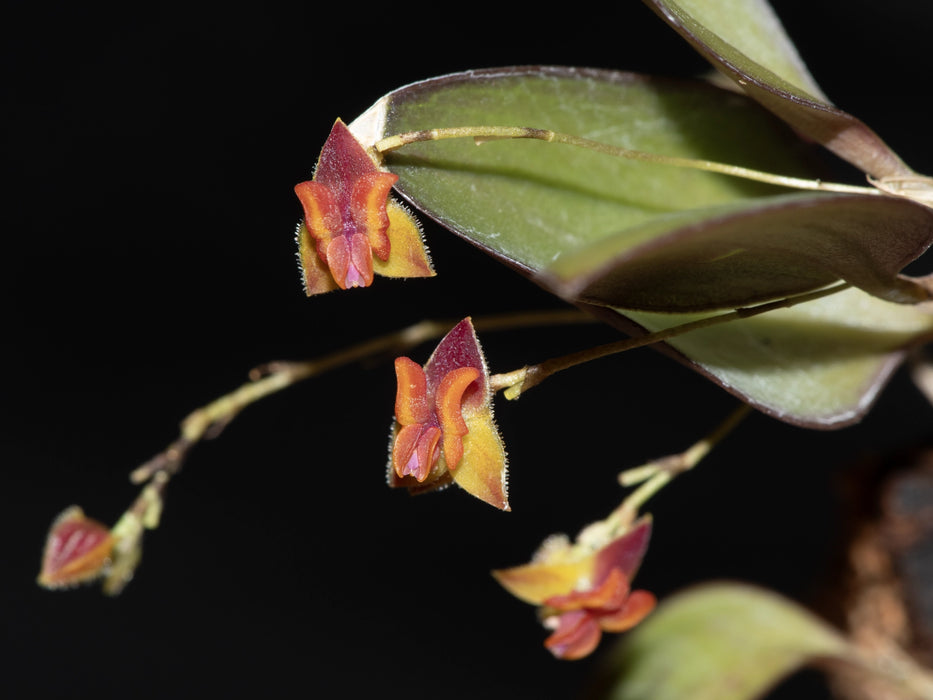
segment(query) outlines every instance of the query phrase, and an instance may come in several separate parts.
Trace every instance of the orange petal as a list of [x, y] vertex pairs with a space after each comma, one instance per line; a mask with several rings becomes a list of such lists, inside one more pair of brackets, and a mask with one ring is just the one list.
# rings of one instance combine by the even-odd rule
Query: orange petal
[[389, 259], [391, 246], [387, 231], [389, 224], [387, 209], [387, 199], [392, 186], [398, 179], [397, 175], [388, 172], [374, 171], [361, 176], [353, 185], [350, 207], [351, 218], [357, 232], [366, 235], [373, 251], [383, 262]]
[[406, 357], [400, 357], [395, 360], [395, 368], [397, 380], [397, 392], [395, 406], [395, 418], [401, 425], [410, 425], [428, 422], [431, 415], [431, 409], [427, 397], [426, 376], [421, 366]]
[[310, 236], [316, 241], [325, 242], [342, 232], [341, 216], [334, 196], [330, 189], [326, 186], [314, 181], [306, 181], [295, 186], [294, 190], [299, 199], [304, 211], [304, 221]]
[[545, 640], [545, 646], [555, 657], [566, 660], [576, 660], [587, 656], [598, 646], [601, 636], [601, 631], [599, 625], [591, 615], [584, 611], [575, 611], [560, 615], [557, 630]]
[[435, 409], [443, 434], [443, 452], [448, 469], [453, 470], [458, 466], [463, 454], [462, 438], [469, 431], [462, 414], [462, 403], [464, 392], [480, 375], [480, 369], [470, 366], [455, 369], [447, 373], [441, 381], [435, 393]]
[[94, 520], [87, 518], [78, 506], [72, 506], [61, 513], [53, 523], [47, 537], [38, 583], [48, 588], [55, 588], [72, 585], [91, 580], [101, 575], [105, 566], [108, 562], [115, 541], [106, 526]]
[[330, 240], [341, 233], [341, 217], [333, 192], [326, 186], [314, 181], [307, 181], [298, 184], [294, 188], [304, 211], [304, 218], [300, 224], [296, 235], [299, 246], [299, 258], [306, 295], [311, 296], [339, 288], [326, 262], [327, 245]]
[[439, 427], [416, 424], [402, 427], [397, 434], [392, 451], [393, 468], [399, 479], [409, 475], [415, 478], [419, 483], [426, 480], [436, 460], [436, 453], [441, 434]]
[[639, 624], [656, 606], [657, 600], [653, 594], [644, 590], [632, 591], [622, 606], [615, 612], [599, 616], [599, 625], [603, 630], [611, 632], [623, 632]]

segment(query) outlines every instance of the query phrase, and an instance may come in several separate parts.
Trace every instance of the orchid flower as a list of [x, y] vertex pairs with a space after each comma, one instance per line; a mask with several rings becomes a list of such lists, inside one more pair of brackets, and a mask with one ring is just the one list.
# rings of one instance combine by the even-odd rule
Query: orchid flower
[[[621, 535], [609, 538], [594, 548], [592, 538], [582, 533], [574, 545], [564, 536], [553, 536], [545, 541], [529, 564], [493, 572], [495, 579], [515, 596], [527, 602], [540, 606], [540, 615], [545, 626], [553, 631], [544, 644], [556, 658], [574, 660], [585, 657], [597, 647], [603, 632], [622, 632], [634, 627], [652, 611], [656, 604], [656, 596], [645, 590], [631, 590], [631, 583], [647, 548], [651, 530], [651, 517], [642, 517]], [[583, 533], [607, 532], [597, 524]]]
[[508, 510], [506, 453], [494, 422], [488, 369], [471, 321], [468, 317], [454, 327], [442, 340], [423, 368], [407, 357], [397, 358], [395, 365], [398, 383], [388, 477], [391, 486], [405, 486], [413, 493], [429, 491], [455, 482], [473, 495], [502, 510]]
[[310, 296], [339, 288], [366, 287], [372, 283], [374, 273], [390, 277], [427, 277], [435, 275], [422, 239], [420, 226], [412, 214], [388, 195], [398, 176], [380, 169], [342, 121], [338, 119], [324, 145], [312, 180], [296, 184], [295, 191], [304, 209], [304, 217], [296, 233], [299, 249], [298, 255], [306, 294]]
[[109, 564], [115, 540], [106, 526], [95, 520], [87, 518], [79, 506], [71, 506], [58, 515], [50, 528], [46, 541], [38, 583], [48, 589], [67, 587], [94, 580], [102, 575]]

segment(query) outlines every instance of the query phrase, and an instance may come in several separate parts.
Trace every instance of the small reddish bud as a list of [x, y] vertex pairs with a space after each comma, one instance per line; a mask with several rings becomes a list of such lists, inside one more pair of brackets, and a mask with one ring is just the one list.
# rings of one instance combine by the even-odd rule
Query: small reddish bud
[[48, 588], [57, 588], [70, 586], [89, 581], [101, 576], [109, 563], [114, 540], [109, 529], [98, 521], [86, 517], [80, 507], [72, 506], [61, 513], [52, 524], [47, 537], [38, 584]]

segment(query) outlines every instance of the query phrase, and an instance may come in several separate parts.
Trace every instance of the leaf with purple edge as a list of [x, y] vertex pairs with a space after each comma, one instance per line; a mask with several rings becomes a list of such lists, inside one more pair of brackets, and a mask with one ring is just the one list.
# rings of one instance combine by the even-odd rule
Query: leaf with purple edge
[[780, 117], [795, 129], [874, 177], [912, 175], [912, 171], [880, 137], [861, 121], [830, 103], [810, 75], [768, 3], [763, 0], [645, 0], [648, 5], [716, 68], [739, 86], [744, 92]]
[[[922, 298], [926, 285], [901, 277], [899, 267], [924, 252], [933, 233], [928, 210], [904, 199], [865, 195], [787, 194], [786, 190], [711, 173], [626, 160], [582, 149], [527, 140], [476, 144], [464, 139], [412, 144], [386, 158], [387, 167], [400, 176], [398, 190], [421, 210], [483, 250], [529, 276], [543, 286], [632, 332], [652, 330], [696, 317], [696, 310], [736, 306], [824, 285], [841, 276], [879, 296], [906, 301]], [[410, 85], [387, 95], [350, 126], [363, 143], [374, 143], [387, 135], [427, 128], [481, 124], [537, 127], [591, 138], [613, 145], [666, 155], [718, 161], [795, 176], [809, 175], [808, 146], [750, 99], [697, 82], [670, 81], [623, 73], [564, 68], [520, 67], [455, 74]], [[754, 406], [784, 420], [812, 427], [836, 427], [860, 419], [909, 346], [930, 338], [933, 320], [925, 305], [897, 305], [854, 289], [828, 299], [690, 334], [669, 343], [681, 359]], [[858, 212], [857, 227], [842, 226], [833, 220], [850, 205]], [[761, 259], [767, 253], [780, 274], [762, 275]], [[761, 223], [777, 219], [785, 225], [768, 228], [769, 236], [756, 236]], [[628, 284], [628, 271], [640, 284]]]
[[931, 299], [928, 281], [899, 274], [904, 267], [925, 252], [933, 240], [933, 209], [894, 198], [865, 195], [832, 195], [792, 194], [708, 209], [692, 210], [657, 218], [562, 255], [542, 273], [545, 284], [567, 299], [634, 310], [677, 313], [741, 307], [812, 291], [842, 280], [876, 297], [901, 304], [914, 304]]

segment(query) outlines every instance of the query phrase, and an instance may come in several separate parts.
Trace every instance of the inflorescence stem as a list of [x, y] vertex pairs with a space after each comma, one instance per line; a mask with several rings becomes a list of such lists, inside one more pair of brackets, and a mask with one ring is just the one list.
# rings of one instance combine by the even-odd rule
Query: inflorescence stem
[[[200, 441], [217, 436], [240, 411], [259, 400], [307, 379], [333, 369], [385, 352], [401, 352], [429, 340], [441, 337], [455, 325], [457, 321], [439, 320], [425, 320], [408, 327], [308, 361], [277, 361], [255, 368], [250, 374], [251, 380], [231, 392], [192, 412], [181, 422], [181, 435], [163, 451], [133, 471], [130, 477], [133, 483], [145, 483], [158, 474], [169, 477], [178, 471], [191, 448]], [[499, 314], [475, 319], [474, 326], [480, 331], [489, 331], [563, 324], [594, 323], [595, 319], [575, 309], [562, 309], [532, 312]]]
[[695, 467], [719, 442], [733, 431], [752, 410], [750, 406], [743, 404], [736, 409], [711, 432], [683, 452], [657, 459], [644, 465], [627, 470], [619, 474], [618, 481], [623, 486], [641, 485], [625, 497], [621, 504], [606, 518], [587, 527], [578, 535], [577, 542], [598, 549], [614, 538], [626, 532], [637, 519], [642, 506], [678, 475]]
[[381, 139], [372, 148], [381, 155], [416, 142], [458, 138], [473, 138], [477, 145], [490, 141], [509, 139], [531, 139], [574, 146], [625, 159], [670, 166], [700, 170], [796, 189], [826, 191], [854, 194], [882, 195], [878, 188], [826, 182], [820, 180], [785, 176], [714, 161], [662, 155], [620, 147], [569, 134], [528, 127], [488, 126], [464, 126], [457, 127], [428, 129], [398, 134]]
[[493, 387], [504, 388], [505, 397], [511, 400], [516, 399], [523, 393], [555, 373], [592, 360], [660, 342], [696, 330], [758, 315], [779, 309], [790, 307], [837, 293], [850, 287], [850, 283], [842, 282], [819, 290], [750, 307], [743, 307], [730, 312], [708, 317], [640, 336], [598, 346], [551, 359], [504, 374], [494, 375], [491, 379]]
[[656, 460], [645, 465], [624, 471], [620, 474], [618, 479], [621, 485], [626, 486], [641, 483], [639, 487], [627, 497], [622, 505], [622, 509], [630, 512], [634, 515], [642, 505], [659, 491], [676, 476], [695, 467], [719, 442], [733, 431], [752, 410], [748, 404], [742, 404], [735, 410], [710, 433], [683, 452]]

